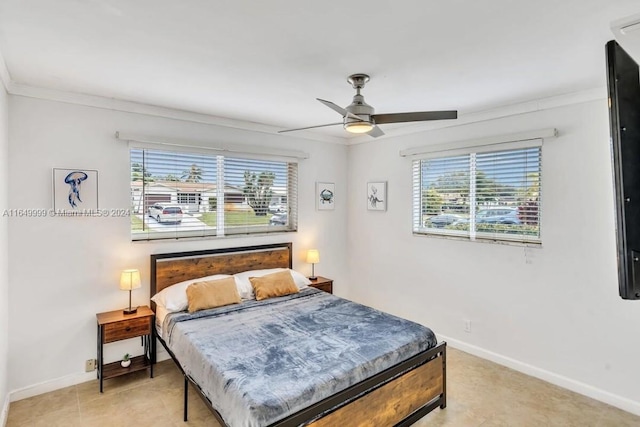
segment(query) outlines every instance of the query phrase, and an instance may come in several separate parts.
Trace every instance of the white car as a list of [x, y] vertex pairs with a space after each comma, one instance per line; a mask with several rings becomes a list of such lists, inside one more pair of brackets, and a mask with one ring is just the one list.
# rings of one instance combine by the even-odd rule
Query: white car
[[283, 225], [281, 226], [287, 225], [287, 218], [288, 216], [286, 212], [281, 212], [271, 216], [269, 224], [272, 225]]
[[491, 208], [479, 210], [476, 215], [476, 223], [502, 224], [512, 224], [519, 225], [520, 223], [518, 208], [516, 207], [503, 207], [499, 208]]
[[155, 204], [149, 207], [149, 216], [155, 219], [158, 223], [167, 222], [181, 223], [183, 214], [182, 210], [180, 206], [174, 206]]

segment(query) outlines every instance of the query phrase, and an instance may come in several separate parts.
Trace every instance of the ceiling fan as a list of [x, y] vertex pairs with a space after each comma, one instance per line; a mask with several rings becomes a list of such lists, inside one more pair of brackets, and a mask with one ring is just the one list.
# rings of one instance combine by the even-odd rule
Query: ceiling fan
[[347, 80], [356, 90], [352, 103], [344, 109], [332, 102], [317, 98], [320, 102], [343, 116], [343, 121], [341, 122], [284, 130], [278, 132], [282, 133], [324, 127], [338, 125], [343, 125], [348, 132], [358, 134], [367, 134], [372, 137], [378, 137], [385, 134], [377, 125], [381, 124], [452, 119], [457, 119], [457, 110], [441, 111], [413, 112], [381, 114], [375, 114], [374, 108], [366, 103], [363, 96], [360, 92], [371, 78], [367, 74], [357, 73], [349, 76]]

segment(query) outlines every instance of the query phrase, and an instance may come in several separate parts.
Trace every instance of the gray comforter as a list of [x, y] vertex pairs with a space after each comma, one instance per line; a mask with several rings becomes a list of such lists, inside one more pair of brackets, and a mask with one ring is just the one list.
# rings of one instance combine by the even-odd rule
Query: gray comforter
[[189, 314], [185, 312], [170, 314], [164, 321], [165, 341], [180, 362], [184, 370], [198, 385], [229, 426], [265, 426], [294, 413], [420, 352], [436, 345], [436, 338], [431, 330], [420, 325], [311, 288], [305, 288], [299, 294], [259, 301], [252, 300], [229, 306]]

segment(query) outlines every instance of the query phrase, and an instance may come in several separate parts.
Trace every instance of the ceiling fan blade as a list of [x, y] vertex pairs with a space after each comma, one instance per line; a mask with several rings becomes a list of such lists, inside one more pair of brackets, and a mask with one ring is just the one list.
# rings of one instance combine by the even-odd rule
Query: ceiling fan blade
[[399, 123], [403, 122], [426, 121], [436, 120], [453, 119], [457, 118], [457, 110], [451, 110], [449, 111], [438, 111], [416, 112], [382, 114], [374, 114], [372, 117], [376, 124]]
[[385, 134], [378, 126], [374, 126], [372, 130], [367, 133], [367, 135], [368, 135], [375, 138], [385, 135]]
[[319, 125], [304, 127], [300, 128], [281, 130], [277, 132], [279, 133], [283, 133], [295, 131], [305, 130], [309, 129], [325, 127], [337, 125], [343, 125], [343, 122], [337, 122], [339, 123], [334, 123]]
[[318, 98], [315, 98], [319, 101], [328, 107], [342, 115], [344, 117], [346, 116], [357, 120], [364, 121], [368, 121], [362, 117], [356, 115], [349, 112], [345, 109], [335, 104], [335, 103]]
[[348, 111], [332, 102], [318, 98], [316, 98], [317, 100], [326, 106], [337, 112], [344, 117], [344, 116], [348, 114]]

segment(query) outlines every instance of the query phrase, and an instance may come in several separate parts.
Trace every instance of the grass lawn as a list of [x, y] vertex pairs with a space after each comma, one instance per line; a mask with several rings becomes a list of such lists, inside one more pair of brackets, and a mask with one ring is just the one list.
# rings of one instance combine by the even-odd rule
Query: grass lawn
[[[272, 215], [268, 214], [265, 216], [256, 216], [253, 211], [227, 211], [225, 214], [225, 225], [228, 226], [261, 225], [268, 225]], [[217, 216], [215, 212], [206, 212], [199, 218], [201, 221], [210, 226], [215, 227], [217, 222]]]
[[143, 229], [143, 221], [135, 215], [131, 215], [131, 231], [142, 231]]
[[[225, 213], [225, 222], [227, 226], [235, 226], [268, 225], [272, 215], [268, 214], [265, 216], [257, 216], [251, 211], [246, 212], [240, 211], [229, 211]], [[207, 212], [202, 214], [199, 220], [210, 226], [215, 227], [217, 222], [217, 217], [215, 212]], [[143, 231], [143, 221], [137, 215], [131, 215], [131, 231]]]

